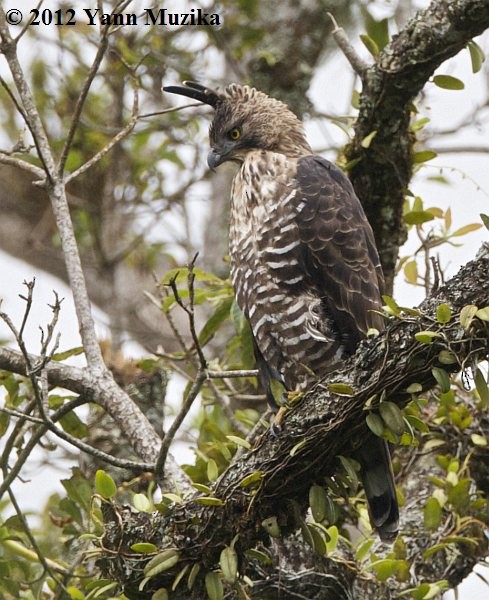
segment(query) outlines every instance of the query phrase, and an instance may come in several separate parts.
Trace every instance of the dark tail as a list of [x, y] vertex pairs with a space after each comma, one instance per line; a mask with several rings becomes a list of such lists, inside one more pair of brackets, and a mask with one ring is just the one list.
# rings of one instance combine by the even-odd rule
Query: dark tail
[[358, 451], [355, 457], [361, 464], [361, 475], [368, 504], [371, 523], [377, 529], [380, 539], [387, 542], [395, 541], [399, 528], [399, 513], [392, 467], [387, 441], [373, 435]]

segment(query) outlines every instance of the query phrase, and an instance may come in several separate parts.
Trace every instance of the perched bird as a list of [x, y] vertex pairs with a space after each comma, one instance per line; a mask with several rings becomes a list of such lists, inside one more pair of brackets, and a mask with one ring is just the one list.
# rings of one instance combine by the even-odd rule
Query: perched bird
[[[383, 275], [371, 228], [350, 182], [340, 169], [322, 157], [315, 155], [306, 139], [302, 122], [281, 102], [249, 86], [231, 84], [222, 91], [215, 91], [195, 82], [162, 88], [167, 92], [183, 95], [212, 106], [216, 111], [209, 132], [211, 148], [207, 159], [211, 170], [229, 160], [240, 165], [232, 183], [230, 223], [230, 250], [231, 272], [237, 303], [250, 323], [260, 381], [273, 405], [270, 381], [279, 380], [288, 390], [305, 389], [315, 380], [340, 367], [345, 358], [353, 353], [369, 328], [383, 329], [383, 321], [379, 313]], [[388, 446], [383, 440], [373, 437], [360, 450], [358, 458], [372, 522], [382, 539], [391, 540], [397, 535], [399, 514]]]

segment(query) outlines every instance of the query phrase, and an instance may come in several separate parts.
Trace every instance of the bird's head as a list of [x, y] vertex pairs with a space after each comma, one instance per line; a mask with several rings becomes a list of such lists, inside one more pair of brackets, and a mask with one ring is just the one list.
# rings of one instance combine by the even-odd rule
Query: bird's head
[[292, 157], [296, 157], [311, 154], [312, 150], [306, 140], [302, 123], [292, 111], [283, 103], [251, 87], [231, 84], [222, 91], [216, 91], [193, 82], [184, 82], [183, 86], [164, 86], [163, 91], [183, 95], [200, 101], [213, 107], [216, 111], [209, 132], [211, 149], [208, 156], [208, 164], [212, 170], [226, 161], [242, 162], [246, 154], [252, 150], [263, 150], [276, 152]]

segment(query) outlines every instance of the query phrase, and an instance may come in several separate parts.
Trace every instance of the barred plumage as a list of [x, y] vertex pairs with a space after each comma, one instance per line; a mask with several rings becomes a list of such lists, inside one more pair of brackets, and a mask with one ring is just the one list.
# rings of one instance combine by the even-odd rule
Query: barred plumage
[[[278, 379], [289, 389], [304, 389], [314, 380], [339, 367], [347, 355], [352, 353], [370, 328], [383, 329], [383, 322], [377, 311], [381, 307], [382, 271], [371, 228], [349, 181], [335, 165], [313, 153], [306, 139], [302, 123], [283, 103], [247, 86], [231, 85], [220, 93], [195, 83], [187, 83], [185, 87], [170, 87], [165, 90], [195, 98], [214, 107], [216, 113], [210, 128], [211, 150], [208, 157], [209, 167], [215, 168], [225, 161], [236, 161], [240, 167], [234, 178], [231, 194], [230, 242], [231, 274], [238, 304], [250, 323], [254, 339], [256, 358], [262, 384], [273, 402], [269, 384], [272, 379]], [[384, 540], [395, 538], [398, 528], [398, 510], [388, 448], [382, 440], [371, 438], [358, 455], [372, 520]]]

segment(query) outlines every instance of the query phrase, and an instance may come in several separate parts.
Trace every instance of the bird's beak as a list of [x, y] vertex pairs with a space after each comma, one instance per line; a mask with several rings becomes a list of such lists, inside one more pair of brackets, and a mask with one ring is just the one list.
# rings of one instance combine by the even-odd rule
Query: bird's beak
[[213, 171], [223, 162], [223, 157], [221, 154], [217, 153], [215, 149], [213, 147], [208, 154], [207, 158], [207, 162], [210, 169]]

